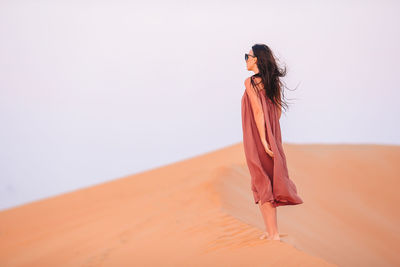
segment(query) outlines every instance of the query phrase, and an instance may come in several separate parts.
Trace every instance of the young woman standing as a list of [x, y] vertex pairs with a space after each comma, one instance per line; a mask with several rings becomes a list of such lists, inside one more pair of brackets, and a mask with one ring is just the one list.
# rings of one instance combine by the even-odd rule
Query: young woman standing
[[247, 69], [255, 74], [245, 79], [245, 90], [241, 102], [241, 108], [243, 135], [243, 143], [247, 164], [251, 177], [251, 189], [253, 193], [255, 204], [258, 204], [264, 220], [266, 231], [260, 238], [271, 240], [280, 240], [277, 224], [276, 207], [286, 205], [296, 205], [304, 202], [297, 194], [297, 190], [295, 185], [289, 178], [285, 155], [282, 144], [281, 132], [279, 120], [280, 119], [282, 107], [287, 105], [283, 100], [283, 96], [282, 84], [279, 78], [286, 75], [286, 70], [279, 69], [271, 49], [266, 44], [255, 44], [245, 56], [247, 65]]

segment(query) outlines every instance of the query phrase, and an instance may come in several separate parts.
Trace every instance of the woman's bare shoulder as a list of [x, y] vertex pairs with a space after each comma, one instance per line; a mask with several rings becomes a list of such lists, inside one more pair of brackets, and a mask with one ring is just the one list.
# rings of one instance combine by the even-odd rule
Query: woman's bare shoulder
[[251, 76], [249, 77], [248, 77], [244, 80], [244, 84], [247, 85], [251, 84], [250, 83]]
[[253, 81], [257, 84], [259, 84], [261, 82], [261, 78], [259, 77], [250, 76], [245, 79], [244, 83], [246, 87], [247, 88], [251, 88], [256, 91], [260, 91], [261, 91], [263, 86], [257, 86], [257, 90], [256, 89], [251, 83], [251, 79], [253, 79]]
[[245, 85], [247, 84], [248, 86], [251, 82], [251, 79], [253, 79], [253, 81], [257, 83], [261, 82], [261, 77], [258, 77], [250, 76], [246, 78], [244, 82], [245, 84]]

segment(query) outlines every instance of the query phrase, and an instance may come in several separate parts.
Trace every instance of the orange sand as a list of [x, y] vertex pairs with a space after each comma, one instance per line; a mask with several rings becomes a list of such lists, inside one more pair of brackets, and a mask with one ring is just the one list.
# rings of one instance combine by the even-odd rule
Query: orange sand
[[257, 239], [264, 229], [260, 213], [252, 198], [249, 173], [245, 163], [242, 142], [229, 147], [173, 164], [58, 196], [20, 206], [0, 212], [0, 266], [336, 266], [400, 266], [400, 224], [399, 207], [400, 195], [397, 191], [400, 184], [400, 147], [379, 145], [302, 145], [284, 144], [290, 176], [295, 183], [304, 203], [296, 206], [277, 207], [278, 221], [282, 242]]

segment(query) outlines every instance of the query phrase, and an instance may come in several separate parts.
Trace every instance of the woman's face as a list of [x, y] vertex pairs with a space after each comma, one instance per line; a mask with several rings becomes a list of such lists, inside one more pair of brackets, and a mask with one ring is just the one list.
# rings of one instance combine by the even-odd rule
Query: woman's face
[[247, 70], [252, 71], [254, 71], [257, 65], [256, 62], [257, 64], [257, 59], [258, 58], [254, 57], [254, 54], [251, 48], [248, 53], [248, 58], [246, 62], [247, 66]]

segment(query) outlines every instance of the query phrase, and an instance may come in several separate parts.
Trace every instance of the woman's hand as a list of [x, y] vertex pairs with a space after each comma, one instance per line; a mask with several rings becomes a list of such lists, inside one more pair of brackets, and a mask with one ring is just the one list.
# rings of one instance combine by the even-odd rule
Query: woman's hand
[[268, 142], [267, 144], [266, 140], [262, 140], [262, 142], [264, 146], [266, 153], [272, 157], [274, 156], [274, 155], [273, 151], [269, 148]]

